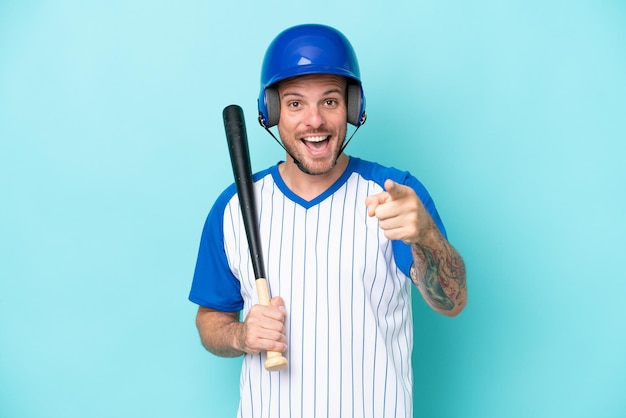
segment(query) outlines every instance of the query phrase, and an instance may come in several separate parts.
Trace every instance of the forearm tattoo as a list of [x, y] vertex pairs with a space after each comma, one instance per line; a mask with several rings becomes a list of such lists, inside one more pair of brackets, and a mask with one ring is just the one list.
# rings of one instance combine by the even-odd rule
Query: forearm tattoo
[[465, 303], [466, 295], [465, 267], [462, 259], [454, 249], [446, 242], [442, 249], [435, 249], [419, 244], [411, 245], [414, 259], [414, 263], [411, 269], [411, 277], [415, 284], [421, 289], [423, 294], [434, 308], [445, 311], [450, 311]]

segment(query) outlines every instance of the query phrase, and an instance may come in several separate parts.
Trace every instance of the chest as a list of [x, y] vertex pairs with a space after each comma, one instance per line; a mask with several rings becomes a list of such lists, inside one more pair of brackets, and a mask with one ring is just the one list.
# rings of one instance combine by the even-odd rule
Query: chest
[[[258, 207], [263, 256], [271, 295], [281, 295], [288, 304], [293, 300], [320, 308], [322, 302], [331, 300], [340, 306], [344, 298], [361, 304], [381, 304], [391, 299], [406, 286], [406, 279], [395, 266], [391, 242], [385, 238], [376, 218], [368, 216], [364, 198], [378, 190], [366, 183], [346, 186], [316, 205], [305, 208], [269, 187], [259, 191]], [[236, 207], [226, 211], [232, 218], [225, 224], [231, 224], [232, 228], [225, 228], [225, 247], [230, 269], [239, 280], [246, 307], [256, 303], [256, 292], [253, 273], [243, 226], [238, 214], [240, 210]]]

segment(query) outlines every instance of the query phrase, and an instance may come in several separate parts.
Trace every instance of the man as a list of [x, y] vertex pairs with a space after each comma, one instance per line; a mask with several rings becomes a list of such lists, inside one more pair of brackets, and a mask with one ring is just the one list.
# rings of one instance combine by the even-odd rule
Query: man
[[[347, 122], [358, 127], [365, 121], [365, 103], [356, 55], [347, 39], [335, 29], [320, 25], [300, 25], [283, 31], [271, 44], [264, 57], [259, 105], [261, 123], [267, 130], [276, 124], [287, 159], [254, 175], [267, 279], [273, 296], [270, 306], [259, 306], [235, 186], [224, 191], [214, 204], [203, 231], [190, 300], [199, 305], [196, 323], [205, 348], [218, 356], [243, 356], [239, 417], [412, 417], [412, 352], [411, 281], [417, 285], [425, 301], [439, 313], [455, 317], [466, 305], [465, 267], [461, 257], [447, 241], [445, 230], [430, 196], [422, 184], [410, 174], [345, 155]], [[281, 351], [289, 360], [288, 368], [277, 373], [263, 370], [264, 351]]]

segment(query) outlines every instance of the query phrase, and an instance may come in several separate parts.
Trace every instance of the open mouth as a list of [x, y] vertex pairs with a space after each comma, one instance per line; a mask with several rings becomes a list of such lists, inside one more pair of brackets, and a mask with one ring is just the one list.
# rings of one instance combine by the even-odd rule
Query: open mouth
[[331, 136], [325, 136], [320, 135], [316, 136], [310, 136], [301, 138], [302, 141], [308, 148], [318, 150], [325, 148], [328, 144]]

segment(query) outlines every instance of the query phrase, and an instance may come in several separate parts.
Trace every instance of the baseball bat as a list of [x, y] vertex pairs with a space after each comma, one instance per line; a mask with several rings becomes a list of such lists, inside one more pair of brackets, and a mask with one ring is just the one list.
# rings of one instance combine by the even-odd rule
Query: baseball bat
[[[262, 255], [260, 234], [257, 222], [257, 213], [254, 192], [246, 127], [242, 108], [236, 105], [230, 105], [223, 109], [223, 117], [230, 156], [237, 191], [255, 277], [255, 282], [260, 305], [270, 306], [269, 292]], [[287, 364], [287, 360], [280, 352], [268, 351], [264, 366], [269, 371], [282, 370]]]

